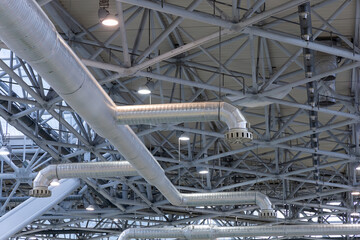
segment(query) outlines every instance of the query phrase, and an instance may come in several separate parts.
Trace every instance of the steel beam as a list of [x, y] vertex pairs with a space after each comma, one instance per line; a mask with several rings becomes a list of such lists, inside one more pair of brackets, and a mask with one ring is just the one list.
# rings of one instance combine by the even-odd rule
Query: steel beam
[[48, 198], [30, 198], [0, 218], [0, 233], [1, 239], [7, 239], [11, 237], [16, 233], [46, 212], [54, 206], [64, 199], [80, 186], [80, 181], [77, 179], [68, 179], [61, 182], [60, 186], [52, 188], [52, 196]]

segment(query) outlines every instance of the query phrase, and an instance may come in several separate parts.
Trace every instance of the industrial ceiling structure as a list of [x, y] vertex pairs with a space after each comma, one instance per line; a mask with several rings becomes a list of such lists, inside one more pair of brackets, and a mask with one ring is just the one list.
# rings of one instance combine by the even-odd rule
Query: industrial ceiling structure
[[1, 119], [0, 180], [0, 239], [250, 239], [358, 239], [360, 235], [360, 180], [358, 167], [360, 163], [360, 116], [359, 112], [360, 76], [360, 0], [105, 0], [0, 0], [0, 115]]

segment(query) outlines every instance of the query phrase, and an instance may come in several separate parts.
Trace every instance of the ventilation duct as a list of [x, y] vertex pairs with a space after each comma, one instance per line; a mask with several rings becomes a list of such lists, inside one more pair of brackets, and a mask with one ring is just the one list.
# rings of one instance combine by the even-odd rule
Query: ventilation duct
[[336, 91], [336, 85], [335, 87], [336, 81], [337, 80], [328, 80], [326, 81], [322, 81], [322, 86], [318, 91], [318, 97], [319, 105], [323, 107], [330, 106], [336, 104], [336, 100], [333, 93], [334, 92]]
[[229, 132], [225, 135], [228, 142], [234, 144], [251, 141], [253, 136], [247, 129], [248, 125], [249, 125], [244, 117], [239, 110], [239, 109], [225, 102], [195, 102], [193, 103], [180, 103], [164, 104], [142, 105], [122, 106], [116, 107], [117, 115], [117, 122], [120, 124], [134, 125], [135, 124], [158, 124], [165, 123], [188, 122], [202, 122], [219, 120], [225, 122], [229, 128]]
[[[34, 1], [24, 0], [11, 1], [0, 0], [0, 38], [6, 45], [20, 57], [28, 62], [69, 105], [101, 136], [108, 139], [113, 145], [131, 164], [145, 180], [156, 187], [167, 199], [171, 204], [181, 206], [198, 204], [211, 206], [222, 205], [226, 202], [231, 205], [242, 204], [240, 198], [243, 193], [229, 193], [181, 194], [165, 175], [164, 171], [152, 155], [129, 126], [118, 125], [116, 118], [116, 106], [76, 55], [57, 32], [54, 26], [43, 11]], [[262, 202], [267, 203], [262, 212], [263, 216], [274, 215], [270, 202], [266, 197]], [[251, 200], [246, 201], [256, 203], [265, 195], [254, 193]]]
[[[334, 70], [335, 69], [338, 67], [337, 60], [337, 56], [326, 54], [328, 53], [319, 52], [315, 52], [315, 69], [316, 75]], [[336, 78], [336, 74], [330, 74], [327, 76], [320, 79], [323, 81], [328, 81], [335, 80]], [[330, 44], [333, 42], [329, 41], [321, 41], [322, 43], [326, 44]]]
[[[118, 161], [116, 162], [103, 162], [81, 163], [72, 163], [66, 164], [50, 165], [40, 171], [34, 180], [33, 185], [33, 190], [30, 191], [30, 195], [36, 197], [51, 197], [51, 192], [48, 188], [51, 181], [55, 179], [72, 178], [85, 178], [89, 177], [94, 178], [115, 177], [122, 176], [138, 176], [137, 172], [128, 161]], [[182, 199], [181, 206], [192, 206], [215, 205], [234, 205], [255, 204], [262, 210], [261, 215], [263, 217], [275, 217], [275, 213], [272, 209], [270, 200], [267, 196], [259, 192], [251, 191], [247, 192], [237, 192], [215, 193], [207, 193], [185, 194], [178, 193], [180, 198]]]
[[66, 164], [50, 165], [43, 169], [39, 172], [34, 180], [33, 185], [33, 190], [30, 190], [30, 196], [37, 197], [51, 197], [51, 192], [48, 188], [51, 181], [55, 179], [74, 178], [99, 178], [119, 176], [137, 176], [138, 174], [136, 170], [132, 166], [129, 162], [121, 161], [117, 161], [115, 162], [102, 162], [80, 163], [72, 163]]
[[[335, 86], [336, 74], [330, 74], [320, 79], [320, 84], [324, 85], [318, 90], [318, 102], [320, 106], [330, 106], [335, 104], [336, 100], [332, 92], [335, 92], [336, 90]], [[321, 52], [315, 52], [315, 71], [316, 75], [334, 70], [338, 67], [338, 57], [336, 56]], [[337, 40], [336, 38], [332, 40], [325, 40], [319, 39], [322, 43], [330, 45], [337, 45]]]
[[288, 237], [293, 236], [334, 235], [353, 235], [360, 234], [360, 226], [356, 224], [326, 224], [319, 224], [315, 225], [296, 225], [268, 226], [270, 225], [262, 226], [229, 227], [223, 227], [199, 225], [183, 227], [155, 228], [133, 228], [123, 231], [117, 240], [165, 238], [196, 239], [210, 239], [223, 238], [246, 237], [259, 237], [280, 236], [284, 236]]

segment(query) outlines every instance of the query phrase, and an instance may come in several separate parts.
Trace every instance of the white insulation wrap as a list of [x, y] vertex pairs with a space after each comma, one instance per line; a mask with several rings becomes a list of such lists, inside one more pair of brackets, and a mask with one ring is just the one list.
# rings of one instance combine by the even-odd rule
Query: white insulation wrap
[[182, 227], [148, 228], [133, 228], [123, 231], [117, 240], [164, 238], [165, 239], [169, 238], [192, 239], [207, 239], [243, 237], [253, 237], [284, 236], [289, 237], [293, 236], [326, 235], [353, 235], [360, 234], [360, 226], [357, 224], [319, 224], [315, 225], [298, 225], [256, 226], [234, 227], [222, 227], [201, 225], [197, 225]]
[[[28, 62], [48, 83], [97, 133], [110, 141], [114, 146], [131, 164], [146, 181], [153, 185], [174, 205], [192, 205], [199, 202], [203, 205], [223, 205], [223, 201], [232, 205], [241, 204], [242, 200], [234, 198], [234, 194], [242, 193], [212, 193], [197, 195], [184, 195], [179, 192], [166, 176], [163, 170], [156, 160], [135, 134], [129, 126], [118, 125], [116, 117], [116, 106], [75, 54], [57, 32], [54, 26], [39, 6], [32, 0], [18, 0], [14, 1], [0, 0], [0, 39], [17, 55]], [[253, 198], [247, 202], [255, 205], [258, 200]], [[264, 209], [272, 209], [270, 204]], [[233, 200], [225, 200], [228, 198]]]

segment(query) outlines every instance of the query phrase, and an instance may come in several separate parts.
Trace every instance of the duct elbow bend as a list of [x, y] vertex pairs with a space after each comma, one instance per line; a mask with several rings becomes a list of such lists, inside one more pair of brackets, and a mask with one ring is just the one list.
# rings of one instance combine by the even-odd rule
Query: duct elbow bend
[[33, 188], [29, 193], [30, 196], [35, 197], [41, 198], [44, 197], [49, 197], [51, 196], [51, 192], [48, 188], [49, 185], [52, 180], [57, 178], [57, 169], [56, 171], [57, 166], [55, 165], [50, 165], [40, 171], [35, 178], [33, 184]]
[[265, 194], [258, 192], [256, 192], [255, 196], [255, 200], [256, 204], [260, 207], [261, 211], [260, 216], [263, 218], [274, 218], [276, 217], [276, 213], [272, 206], [272, 204], [269, 198]]
[[135, 234], [133, 233], [133, 229], [130, 228], [125, 230], [119, 235], [118, 240], [127, 240], [131, 239], [131, 235], [133, 235], [135, 238]]
[[253, 134], [247, 129], [251, 126], [250, 125], [245, 118], [238, 108], [232, 105], [225, 102], [222, 102], [219, 107], [219, 110], [220, 120], [226, 122], [229, 128], [229, 130], [225, 135], [226, 140], [231, 144], [238, 144], [252, 141], [253, 137]]

